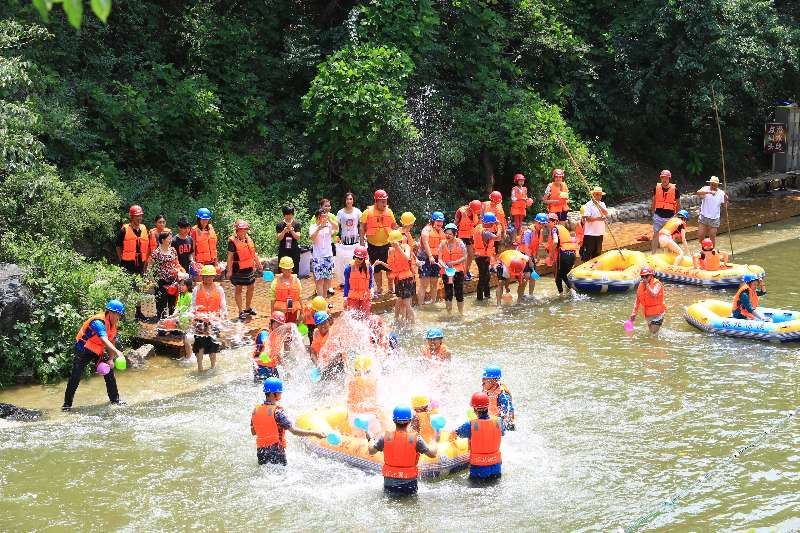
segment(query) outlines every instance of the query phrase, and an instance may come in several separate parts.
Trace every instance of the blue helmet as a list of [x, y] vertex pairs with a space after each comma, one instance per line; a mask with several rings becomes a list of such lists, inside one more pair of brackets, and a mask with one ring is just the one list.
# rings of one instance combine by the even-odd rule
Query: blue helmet
[[683, 210], [683, 209], [677, 212], [676, 216], [684, 218], [686, 220], [690, 219], [689, 218], [689, 213], [687, 210]]
[[388, 339], [389, 345], [392, 349], [396, 348], [399, 342], [399, 340], [396, 333], [391, 331], [388, 335]]
[[111, 299], [113, 300], [108, 301], [105, 306], [105, 310], [116, 313], [122, 316], [125, 312], [125, 308], [124, 305], [121, 301], [116, 299]]
[[496, 214], [492, 213], [485, 213], [482, 218], [482, 222], [485, 224], [492, 224], [497, 222]]
[[547, 224], [548, 220], [547, 214], [543, 213], [537, 213], [534, 220], [539, 223], [542, 224]]
[[413, 413], [411, 407], [406, 405], [401, 405], [395, 407], [393, 411], [393, 421], [396, 423], [406, 423], [411, 421], [413, 417]]
[[458, 229], [457, 225], [451, 222], [445, 225], [444, 228], [445, 231], [451, 230], [457, 233]]
[[442, 223], [445, 219], [445, 217], [443, 213], [439, 211], [434, 211], [431, 215], [431, 220], [434, 221], [442, 221]]
[[426, 333], [426, 339], [430, 340], [435, 339], [443, 339], [444, 335], [443, 330], [439, 328], [429, 328]]
[[744, 283], [750, 283], [750, 282], [758, 280], [758, 278], [755, 274], [749, 273], [745, 274], [744, 274], [742, 279]]
[[212, 214], [210, 210], [206, 208], [199, 208], [196, 212], [196, 218], [205, 220], [209, 220], [212, 218]]
[[328, 313], [324, 311], [318, 311], [313, 314], [314, 323], [318, 326], [327, 321], [330, 317]]
[[487, 366], [484, 370], [482, 378], [487, 379], [500, 379], [502, 376], [502, 372], [500, 366]]
[[281, 379], [274, 377], [269, 377], [264, 381], [263, 385], [263, 389], [264, 393], [283, 393], [283, 383]]

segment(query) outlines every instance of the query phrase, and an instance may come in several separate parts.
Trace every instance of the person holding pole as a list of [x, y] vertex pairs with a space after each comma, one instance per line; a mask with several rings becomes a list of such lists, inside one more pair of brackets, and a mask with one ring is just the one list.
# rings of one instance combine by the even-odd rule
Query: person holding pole
[[729, 195], [719, 188], [720, 181], [717, 176], [711, 176], [711, 178], [707, 181], [708, 185], [703, 187], [695, 193], [702, 198], [698, 226], [698, 239], [703, 240], [707, 235], [716, 248], [716, 237], [721, 221], [721, 206], [727, 205]]

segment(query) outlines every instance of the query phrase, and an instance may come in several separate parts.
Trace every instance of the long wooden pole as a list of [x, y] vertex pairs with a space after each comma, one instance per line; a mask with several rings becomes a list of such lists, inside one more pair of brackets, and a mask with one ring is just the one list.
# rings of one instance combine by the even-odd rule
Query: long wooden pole
[[[574, 169], [581, 179], [587, 190], [591, 199], [595, 204], [597, 203], [592, 197], [592, 189], [573, 156], [564, 141], [558, 136], [558, 140], [562, 148], [568, 156], [569, 159]], [[617, 241], [608, 223], [607, 229], [612, 238], [614, 246], [624, 260], [624, 255], [620, 249]]]
[[[723, 141], [714, 88], [712, 83], [711, 88], [712, 100], [716, 123], [718, 131], [720, 149], [723, 183], [724, 192], [727, 196], [726, 170], [725, 165]], [[732, 235], [730, 227], [728, 208], [728, 202], [724, 202], [724, 209], [726, 221], [727, 232], [728, 234], [731, 251], [730, 257], [732, 258], [734, 254]]]

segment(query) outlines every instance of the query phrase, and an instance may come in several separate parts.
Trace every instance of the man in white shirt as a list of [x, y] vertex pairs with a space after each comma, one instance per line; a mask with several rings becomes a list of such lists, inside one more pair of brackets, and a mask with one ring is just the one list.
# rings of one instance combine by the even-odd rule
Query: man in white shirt
[[601, 187], [596, 186], [591, 190], [592, 199], [583, 206], [584, 238], [580, 253], [582, 260], [587, 261], [596, 257], [602, 253], [602, 245], [606, 227], [605, 217], [608, 217], [608, 211], [605, 203], [601, 201], [604, 194]]
[[702, 241], [707, 236], [716, 247], [715, 239], [720, 225], [720, 216], [721, 206], [727, 204], [728, 196], [723, 190], [719, 189], [720, 179], [716, 176], [712, 176], [707, 182], [709, 185], [703, 187], [695, 193], [702, 198], [698, 226], [698, 239]]

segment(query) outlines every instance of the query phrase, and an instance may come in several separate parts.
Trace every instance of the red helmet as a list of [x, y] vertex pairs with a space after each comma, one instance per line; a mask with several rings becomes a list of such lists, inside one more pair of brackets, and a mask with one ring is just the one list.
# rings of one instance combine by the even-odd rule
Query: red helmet
[[511, 274], [516, 276], [520, 276], [523, 272], [527, 264], [527, 262], [521, 257], [516, 257], [510, 262], [509, 267]]
[[478, 408], [487, 409], [489, 406], [489, 399], [488, 395], [484, 392], [477, 392], [472, 395], [470, 404], [474, 408]]
[[354, 249], [353, 256], [355, 258], [366, 259], [368, 256], [368, 250], [366, 247], [362, 246], [358, 246]]
[[651, 267], [647, 266], [644, 266], [640, 271], [640, 276], [644, 277], [648, 275], [652, 276], [654, 275], [654, 271]]
[[280, 311], [273, 311], [270, 318], [270, 321], [278, 322], [280, 324], [285, 324], [286, 322], [286, 318], [284, 313]]
[[711, 239], [707, 238], [706, 238], [702, 240], [700, 244], [703, 249], [713, 249], [714, 245]]
[[515, 174], [513, 179], [514, 181], [515, 182], [519, 180], [525, 181], [525, 177], [523, 174], [519, 173], [518, 173], [516, 174]]
[[241, 219], [237, 219], [235, 223], [235, 228], [236, 230], [243, 229], [249, 229], [250, 227], [249, 223], [246, 221]]
[[483, 206], [480, 200], [472, 200], [469, 204], [469, 209], [475, 213], [479, 213], [483, 210]]
[[552, 176], [553, 178], [558, 177], [563, 178], [565, 174], [563, 169], [557, 168], [555, 168], [552, 172]]
[[664, 177], [671, 178], [671, 171], [666, 169], [665, 169], [660, 172], [660, 177]]
[[490, 201], [494, 203], [498, 203], [502, 201], [502, 194], [498, 191], [492, 191], [489, 196]]
[[379, 189], [374, 192], [374, 199], [377, 200], [388, 200], [388, 195], [385, 190]]
[[129, 216], [140, 216], [144, 214], [143, 208], [141, 206], [137, 205], [131, 205], [129, 209]]

